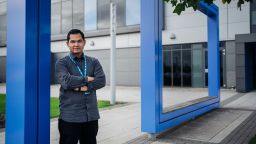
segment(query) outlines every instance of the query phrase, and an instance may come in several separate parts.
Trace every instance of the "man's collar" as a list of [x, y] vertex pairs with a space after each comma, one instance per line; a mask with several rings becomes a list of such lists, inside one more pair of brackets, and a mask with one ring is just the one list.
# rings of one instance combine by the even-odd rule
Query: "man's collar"
[[[78, 59], [79, 59], [79, 58], [74, 55], [70, 52], [70, 55], [73, 60]], [[85, 59], [84, 58], [84, 53], [82, 53], [82, 55], [80, 59]]]

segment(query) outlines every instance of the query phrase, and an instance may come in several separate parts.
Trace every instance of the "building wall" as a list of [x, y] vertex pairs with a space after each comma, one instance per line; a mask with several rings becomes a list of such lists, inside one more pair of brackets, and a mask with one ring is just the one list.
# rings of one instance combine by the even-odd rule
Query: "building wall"
[[227, 41], [226, 44], [226, 71], [227, 87], [227, 88], [231, 88], [236, 86], [236, 68], [235, 64], [236, 58], [235, 41]]
[[[165, 4], [165, 29], [163, 32], [163, 44], [175, 44], [188, 43], [207, 42], [207, 17], [203, 14], [197, 10], [196, 12], [191, 9], [189, 9], [181, 14], [180, 16], [172, 13], [173, 9], [170, 4]], [[235, 40], [235, 34], [245, 34], [250, 33], [250, 10], [249, 8], [250, 4], [248, 3], [242, 6], [241, 12], [237, 7], [236, 2], [232, 1], [229, 5], [225, 5], [220, 1], [216, 1], [216, 4], [219, 8], [219, 17], [220, 41]], [[171, 33], [176, 34], [176, 39], [172, 40], [170, 38]]]
[[[140, 49], [136, 47], [135, 48], [133, 47], [134, 48], [129, 48], [117, 49], [116, 54], [116, 59], [117, 57], [116, 64], [116, 75], [117, 85], [128, 86], [136, 86], [140, 85]], [[106, 75], [107, 85], [109, 85], [110, 81], [110, 51], [107, 49], [103, 50], [87, 50], [86, 49], [85, 54], [89, 56], [96, 57], [100, 62]], [[57, 83], [57, 82], [54, 76], [55, 74], [54, 69], [54, 65], [58, 59], [67, 55], [69, 53], [67, 52], [60, 52], [56, 53], [52, 53], [52, 72], [51, 74], [52, 78], [52, 83]]]

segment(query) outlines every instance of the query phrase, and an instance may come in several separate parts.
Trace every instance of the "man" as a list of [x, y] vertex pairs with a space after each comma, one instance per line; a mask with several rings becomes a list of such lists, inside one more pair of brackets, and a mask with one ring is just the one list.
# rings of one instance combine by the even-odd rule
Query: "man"
[[59, 144], [76, 144], [80, 141], [80, 144], [97, 144], [96, 138], [98, 130], [98, 126], [99, 112], [97, 106], [96, 90], [101, 88], [105, 86], [105, 75], [103, 71], [102, 67], [97, 59], [87, 56], [83, 53], [84, 47], [86, 43], [83, 32], [77, 29], [71, 29], [67, 35], [67, 41], [66, 43], [69, 48], [70, 52], [68, 55], [58, 61], [57, 62], [55, 68], [56, 73], [56, 77], [61, 86], [59, 98], [60, 102], [59, 128], [60, 137]]

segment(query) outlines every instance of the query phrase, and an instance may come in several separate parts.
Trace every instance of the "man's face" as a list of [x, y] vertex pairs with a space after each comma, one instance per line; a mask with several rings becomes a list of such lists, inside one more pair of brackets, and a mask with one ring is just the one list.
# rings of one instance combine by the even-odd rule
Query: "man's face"
[[84, 45], [85, 47], [85, 42], [81, 35], [79, 34], [72, 34], [70, 35], [70, 39], [67, 43], [67, 47], [68, 46], [71, 52], [71, 53], [76, 54], [81, 54], [83, 53]]

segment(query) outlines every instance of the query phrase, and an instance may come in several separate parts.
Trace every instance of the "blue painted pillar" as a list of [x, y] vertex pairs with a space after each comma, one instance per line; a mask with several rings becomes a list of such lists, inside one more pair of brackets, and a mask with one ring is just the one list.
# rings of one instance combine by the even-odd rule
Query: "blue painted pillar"
[[51, 3], [50, 0], [8, 0], [7, 19], [7, 86], [6, 109], [6, 144], [45, 144], [49, 143], [50, 131], [50, 109], [50, 51], [50, 7]]
[[159, 20], [159, 5], [161, 0], [141, 0], [141, 28], [140, 26], [141, 32], [141, 93], [141, 110], [142, 116], [141, 118], [142, 130], [151, 133], [156, 133], [159, 126], [160, 120], [161, 104], [159, 97], [161, 92], [161, 77], [162, 75], [159, 69], [161, 66], [161, 52], [162, 42], [161, 38], [162, 32], [161, 30], [162, 26]]
[[208, 90], [209, 96], [220, 96], [220, 59], [219, 40], [219, 23], [218, 14], [215, 15], [210, 17], [208, 17], [208, 88], [209, 86]]
[[162, 89], [163, 85], [162, 66], [162, 22], [163, 16], [161, 11], [163, 8], [163, 0], [141, 0], [141, 69], [141, 123], [143, 132], [151, 133], [157, 133], [181, 123], [204, 113], [218, 107], [220, 98], [219, 94], [220, 82], [220, 77], [219, 42], [219, 37], [218, 14], [218, 8], [215, 4], [209, 5], [201, 1], [199, 4], [199, 10], [205, 14], [208, 18], [208, 48], [209, 86], [208, 88], [209, 96], [216, 96], [211, 99], [204, 101], [182, 108], [178, 109], [174, 111], [168, 112], [163, 113], [162, 108]]
[[205, 14], [206, 15], [207, 15], [207, 25], [208, 35], [208, 95], [211, 96], [217, 96], [219, 99], [220, 93], [220, 67], [219, 40], [219, 11], [217, 6], [213, 4], [209, 6], [208, 4], [201, 1], [199, 4], [199, 10]]
[[217, 9], [214, 11], [215, 13], [211, 15], [208, 15], [207, 21], [208, 25], [208, 88], [209, 86], [208, 91], [209, 96], [220, 96], [220, 58], [219, 39], [219, 20], [218, 7], [214, 6], [211, 7]]

